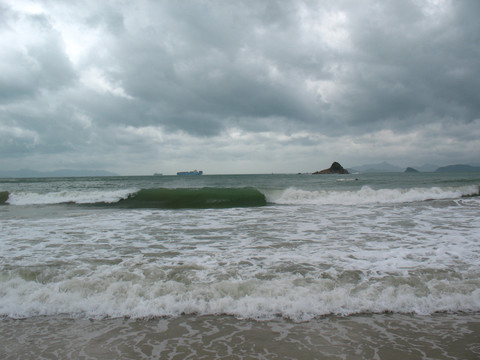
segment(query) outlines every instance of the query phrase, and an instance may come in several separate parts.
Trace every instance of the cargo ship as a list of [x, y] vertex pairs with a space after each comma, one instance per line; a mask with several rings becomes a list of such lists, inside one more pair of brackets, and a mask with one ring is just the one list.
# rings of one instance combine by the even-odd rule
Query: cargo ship
[[181, 176], [190, 175], [203, 175], [203, 171], [202, 170], [198, 171], [199, 170], [192, 170], [194, 171], [189, 171], [177, 172], [177, 175]]

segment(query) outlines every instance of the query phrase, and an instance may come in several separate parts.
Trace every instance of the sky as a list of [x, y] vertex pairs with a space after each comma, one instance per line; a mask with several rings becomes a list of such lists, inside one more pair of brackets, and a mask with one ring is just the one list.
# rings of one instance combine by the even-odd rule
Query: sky
[[297, 0], [121, 1], [54, 1], [0, 0], [0, 170], [104, 169], [123, 175], [173, 174], [179, 171], [201, 169], [207, 174], [311, 172], [329, 167], [334, 160], [346, 167], [386, 161], [399, 166], [480, 164], [480, 1], [454, 0], [303, 1]]

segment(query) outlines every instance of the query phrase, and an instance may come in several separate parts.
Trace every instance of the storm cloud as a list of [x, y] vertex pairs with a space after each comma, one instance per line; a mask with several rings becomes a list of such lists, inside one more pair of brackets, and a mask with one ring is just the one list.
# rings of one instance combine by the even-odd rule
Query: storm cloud
[[0, 5], [0, 166], [4, 169], [102, 168], [124, 174], [173, 173], [181, 169], [201, 168], [208, 173], [281, 172], [310, 171], [325, 167], [335, 160], [347, 166], [386, 160], [405, 167], [424, 164], [477, 163], [480, 154], [480, 2], [434, 0], [426, 1], [133, 1], [11, 1]]

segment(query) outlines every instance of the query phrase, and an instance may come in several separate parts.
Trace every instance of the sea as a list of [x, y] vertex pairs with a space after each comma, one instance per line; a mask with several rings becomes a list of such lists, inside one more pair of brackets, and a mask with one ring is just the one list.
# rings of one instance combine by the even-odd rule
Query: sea
[[0, 359], [480, 359], [480, 173], [362, 173], [343, 175], [288, 174], [0, 179]]

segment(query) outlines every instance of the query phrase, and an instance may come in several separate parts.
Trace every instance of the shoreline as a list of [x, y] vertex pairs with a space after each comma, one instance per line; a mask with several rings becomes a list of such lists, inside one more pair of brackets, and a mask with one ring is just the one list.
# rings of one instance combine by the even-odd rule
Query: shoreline
[[284, 319], [262, 320], [239, 319], [225, 315], [188, 315], [170, 318], [131, 319], [127, 318], [85, 319], [71, 318], [67, 316], [46, 316], [18, 319], [4, 317], [0, 319], [0, 337], [5, 345], [0, 352], [2, 359], [27, 358], [109, 358], [140, 359], [144, 358], [195, 359], [227, 358], [232, 359], [300, 359], [304, 358], [321, 359], [371, 359], [376, 357], [383, 359], [421, 359], [425, 358], [446, 359], [472, 359], [480, 357], [480, 312], [470, 313], [437, 313], [430, 315], [423, 315], [388, 313], [378, 314], [361, 314], [346, 316], [329, 315], [298, 323]]

